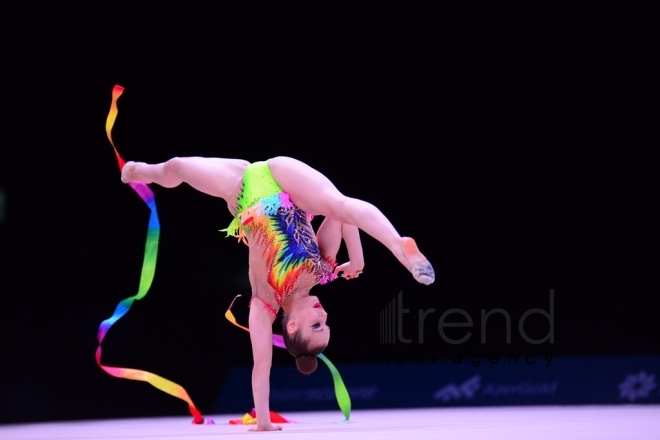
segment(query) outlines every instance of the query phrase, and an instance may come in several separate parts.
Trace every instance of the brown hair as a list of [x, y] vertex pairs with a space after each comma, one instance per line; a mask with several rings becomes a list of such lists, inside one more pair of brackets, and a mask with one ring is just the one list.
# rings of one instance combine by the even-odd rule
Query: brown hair
[[292, 334], [289, 334], [286, 327], [287, 319], [286, 313], [282, 315], [283, 338], [285, 345], [290, 354], [294, 356], [296, 360], [296, 366], [300, 372], [307, 375], [313, 373], [316, 369], [318, 365], [318, 360], [316, 355], [322, 353], [326, 346], [324, 345], [317, 347], [311, 348], [307, 341], [303, 340], [299, 330]]

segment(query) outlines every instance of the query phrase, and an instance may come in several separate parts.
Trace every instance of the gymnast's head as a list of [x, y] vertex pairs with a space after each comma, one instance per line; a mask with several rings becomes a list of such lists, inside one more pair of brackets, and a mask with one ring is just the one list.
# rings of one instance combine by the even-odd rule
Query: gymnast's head
[[302, 374], [310, 374], [315, 371], [318, 365], [317, 354], [322, 353], [328, 344], [330, 336], [330, 328], [326, 325], [327, 314], [321, 305], [317, 297], [309, 295], [301, 298], [282, 316], [283, 337], [287, 350], [295, 357], [297, 367]]

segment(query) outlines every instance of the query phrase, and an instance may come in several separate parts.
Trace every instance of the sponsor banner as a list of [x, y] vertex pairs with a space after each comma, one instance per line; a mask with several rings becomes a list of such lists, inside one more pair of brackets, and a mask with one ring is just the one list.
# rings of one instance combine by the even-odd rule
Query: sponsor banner
[[[400, 408], [458, 406], [613, 404], [660, 404], [660, 355], [636, 356], [560, 357], [549, 355], [500, 356], [487, 356], [457, 357], [447, 360], [384, 357], [380, 363], [337, 366], [349, 391], [354, 409]], [[271, 409], [277, 411], [333, 410], [337, 408], [331, 375], [321, 364], [317, 371], [308, 377], [300, 374], [295, 367], [275, 367], [271, 373]], [[216, 413], [247, 412], [253, 407], [251, 389], [251, 368], [237, 368], [230, 372], [214, 409]]]

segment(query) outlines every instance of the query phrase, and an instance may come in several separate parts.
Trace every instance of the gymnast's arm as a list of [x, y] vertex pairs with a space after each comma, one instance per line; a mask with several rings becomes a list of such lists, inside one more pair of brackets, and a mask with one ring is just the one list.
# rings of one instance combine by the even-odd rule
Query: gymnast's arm
[[254, 362], [252, 376], [252, 388], [257, 420], [256, 431], [263, 431], [278, 430], [282, 427], [272, 425], [270, 418], [269, 402], [270, 382], [270, 371], [272, 363], [272, 319], [267, 310], [255, 302], [250, 309], [249, 320], [250, 336]]
[[357, 277], [364, 267], [364, 260], [363, 251], [360, 239], [359, 230], [356, 226], [325, 218], [319, 228], [317, 234], [317, 239], [322, 255], [335, 259], [343, 239], [347, 249], [349, 261], [337, 267], [336, 273], [343, 272], [343, 277], [349, 279]]
[[[269, 402], [270, 384], [270, 371], [272, 363], [272, 329], [273, 317], [261, 304], [255, 301], [250, 308], [249, 317], [250, 338], [251, 342], [253, 357], [252, 389], [257, 419], [257, 426], [249, 430], [254, 431], [263, 431], [282, 430], [281, 426], [272, 424], [270, 418]], [[250, 280], [252, 283], [254, 275], [250, 269]], [[253, 283], [253, 292], [256, 292], [256, 287]]]

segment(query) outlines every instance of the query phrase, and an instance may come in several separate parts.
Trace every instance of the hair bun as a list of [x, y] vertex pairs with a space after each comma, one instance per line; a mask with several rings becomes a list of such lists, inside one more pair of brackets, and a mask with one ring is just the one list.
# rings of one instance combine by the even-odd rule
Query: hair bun
[[296, 356], [296, 365], [299, 371], [303, 374], [307, 375], [313, 373], [317, 368], [318, 364], [318, 360], [316, 355], [308, 354], [303, 354], [305, 355]]

